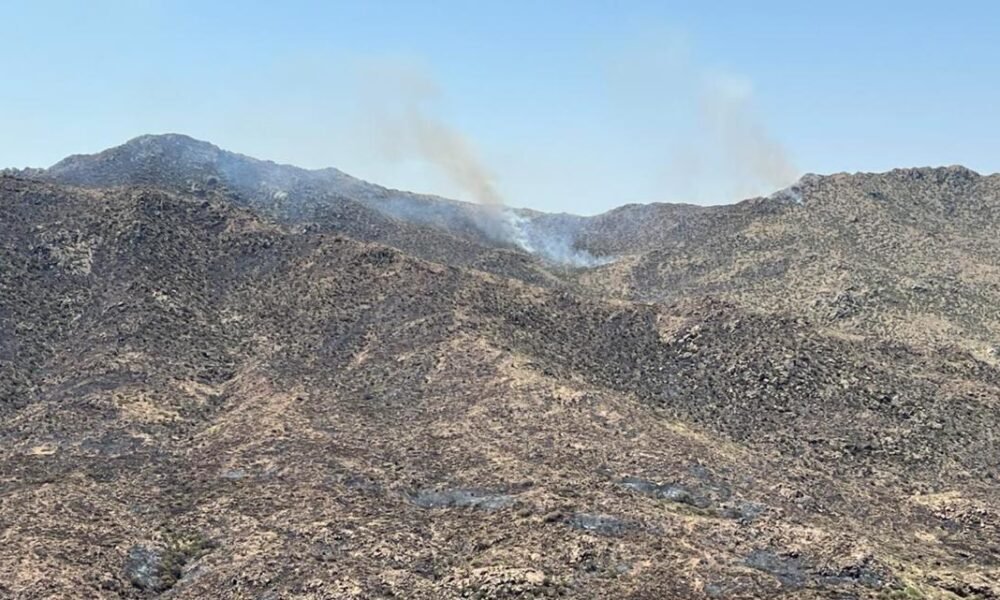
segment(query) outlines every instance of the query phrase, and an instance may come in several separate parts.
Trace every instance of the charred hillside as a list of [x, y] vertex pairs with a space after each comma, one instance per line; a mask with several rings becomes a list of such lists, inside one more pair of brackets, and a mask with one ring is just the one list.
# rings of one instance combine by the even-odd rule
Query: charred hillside
[[998, 320], [1000, 243], [993, 233], [1000, 224], [1000, 176], [985, 177], [959, 167], [935, 169], [909, 169], [880, 174], [809, 176], [786, 192], [729, 206], [704, 209], [675, 228], [675, 233], [654, 248], [582, 276], [584, 282], [610, 293], [633, 299], [660, 302], [707, 293], [755, 310], [801, 315], [843, 333], [938, 346], [961, 345], [986, 360], [993, 360], [1000, 335]]
[[[183, 135], [142, 136], [98, 154], [71, 156], [50, 168], [32, 173], [34, 177], [65, 184], [97, 188], [139, 184], [180, 193], [224, 192], [236, 203], [288, 223], [308, 223], [367, 241], [385, 243], [422, 257], [438, 260], [445, 258], [466, 266], [478, 263], [489, 265], [499, 260], [497, 251], [519, 251], [527, 255], [534, 253], [555, 263], [586, 264], [595, 260], [589, 254], [575, 248], [576, 228], [562, 223], [534, 222], [532, 211], [493, 208], [384, 188], [352, 177], [334, 169], [310, 170], [250, 158]], [[394, 229], [401, 222], [409, 234], [423, 238], [416, 241]]]
[[[243, 176], [224, 175], [227, 157], [185, 138], [152, 139], [149, 160], [133, 162], [135, 149], [69, 159], [45, 172], [0, 181], [0, 597], [179, 598], [301, 597], [306, 598], [993, 598], [1000, 597], [997, 482], [1000, 373], [995, 357], [997, 243], [989, 233], [997, 217], [997, 179], [955, 168], [807, 178], [789, 192], [728, 207], [642, 206], [590, 218], [534, 214], [533, 221], [572, 231], [578, 248], [619, 258], [608, 265], [572, 269], [438, 219], [403, 219], [354, 189], [328, 190], [311, 213], [280, 213], [256, 184], [238, 189]], [[442, 201], [472, 215], [478, 208]], [[158, 169], [165, 155], [175, 171]]]

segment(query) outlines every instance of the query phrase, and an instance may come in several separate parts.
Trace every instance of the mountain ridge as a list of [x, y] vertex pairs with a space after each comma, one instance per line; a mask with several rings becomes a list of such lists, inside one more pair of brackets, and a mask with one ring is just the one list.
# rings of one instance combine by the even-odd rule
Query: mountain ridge
[[[179, 133], [141, 134], [119, 145], [94, 153], [83, 153], [70, 155], [47, 168], [32, 168], [27, 170], [34, 172], [44, 171], [55, 172], [70, 170], [86, 160], [99, 159], [102, 155], [124, 152], [148, 144], [161, 148], [166, 144], [189, 148], [200, 148], [207, 154], [228, 155], [252, 162], [280, 168], [291, 169], [302, 173], [329, 174], [385, 190], [397, 192], [402, 191], [389, 188], [354, 177], [334, 167], [326, 167], [311, 169], [300, 167], [293, 164], [258, 158], [224, 149], [210, 142]], [[976, 178], [1000, 177], [1000, 172], [983, 174], [959, 164], [948, 165], [894, 168], [887, 171], [843, 171], [826, 174], [806, 173], [800, 179], [883, 176], [896, 176], [905, 177], [935, 175], [957, 175]], [[652, 202], [623, 204], [591, 216], [596, 217], [621, 209], [648, 206], [704, 206], [680, 202]], [[413, 195], [457, 202], [437, 195], [406, 192]], [[738, 204], [742, 200], [729, 203], [708, 205], [714, 207]], [[576, 216], [571, 213], [546, 213], [556, 215], [562, 214]], [[773, 194], [781, 194], [781, 189]]]
[[[865, 180], [922, 177], [952, 179], [956, 176], [983, 178], [965, 167], [918, 168], [892, 171], [882, 174], [836, 174], [828, 176], [805, 175], [799, 182], [766, 198], [749, 199], [739, 203], [708, 207], [663, 203], [631, 205], [588, 217], [565, 214], [551, 214], [523, 209], [502, 209], [385, 188], [353, 177], [333, 168], [312, 170], [260, 160], [227, 151], [209, 143], [180, 134], [144, 135], [97, 154], [72, 156], [45, 170], [33, 172], [33, 176], [61, 182], [99, 187], [120, 184], [147, 184], [176, 191], [201, 193], [219, 184], [234, 191], [236, 201], [284, 219], [312, 221], [322, 220], [318, 213], [347, 202], [359, 203], [392, 218], [445, 231], [480, 246], [526, 251], [552, 264], [589, 268], [615, 260], [617, 256], [646, 252], [670, 240], [670, 231], [690, 218], [707, 213], [739, 212], [746, 202], [764, 212], [772, 206], [780, 211], [784, 201], [794, 204], [809, 181], [838, 181], [845, 177]], [[328, 222], [327, 226], [358, 236], [367, 225], [348, 221]], [[412, 245], [403, 248], [412, 252], [420, 250]], [[184, 156], [193, 156], [202, 160], [184, 160]]]
[[[997, 492], [1000, 362], [987, 346], [999, 326], [1000, 246], [993, 232], [995, 182], [956, 170], [803, 181], [804, 205], [785, 194], [721, 208], [648, 209], [574, 231], [585, 248], [617, 248], [615, 262], [572, 270], [444, 226], [398, 219], [363, 201], [312, 190], [315, 212], [278, 214], [226, 185], [202, 185], [217, 172], [125, 171], [155, 176], [140, 184], [76, 186], [45, 179], [0, 177], [0, 332], [0, 421], [0, 596], [15, 598], [463, 598], [786, 598], [791, 599], [998, 598], [1000, 509]], [[620, 240], [650, 226], [643, 240]]]

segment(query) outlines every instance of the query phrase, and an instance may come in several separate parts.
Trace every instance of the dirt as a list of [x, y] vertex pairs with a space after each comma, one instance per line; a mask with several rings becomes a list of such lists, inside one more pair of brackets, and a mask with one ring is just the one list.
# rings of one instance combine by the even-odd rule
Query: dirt
[[[799, 203], [782, 196], [719, 209], [632, 207], [591, 223], [593, 244], [639, 227], [641, 215], [676, 225], [633, 243], [618, 240], [619, 263], [582, 271], [553, 268], [532, 256], [392, 217], [393, 239], [362, 236], [355, 225], [387, 218], [370, 208], [335, 219], [273, 215], [223, 185], [181, 188], [133, 178], [114, 182], [92, 170], [84, 188], [47, 180], [43, 172], [0, 179], [0, 597], [28, 598], [939, 598], [1000, 596], [997, 420], [1000, 370], [981, 342], [996, 344], [996, 241], [984, 225], [999, 213], [991, 179], [951, 169], [809, 179]], [[208, 170], [186, 178], [219, 177]]]

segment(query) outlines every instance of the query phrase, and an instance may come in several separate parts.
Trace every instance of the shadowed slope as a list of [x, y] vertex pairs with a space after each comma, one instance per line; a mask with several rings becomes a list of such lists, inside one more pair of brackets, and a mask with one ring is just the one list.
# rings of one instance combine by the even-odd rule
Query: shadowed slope
[[997, 596], [995, 471], [998, 371], [961, 350], [933, 354], [911, 346], [829, 335], [807, 319], [751, 313], [725, 302], [694, 299], [667, 306], [606, 300], [416, 259], [397, 250], [261, 218], [220, 196], [187, 197], [141, 188], [95, 191], [0, 178], [0, 316], [4, 323], [0, 453], [0, 592], [15, 597], [175, 597], [483, 597], [874, 598], [915, 585], [929, 594], [947, 591]]

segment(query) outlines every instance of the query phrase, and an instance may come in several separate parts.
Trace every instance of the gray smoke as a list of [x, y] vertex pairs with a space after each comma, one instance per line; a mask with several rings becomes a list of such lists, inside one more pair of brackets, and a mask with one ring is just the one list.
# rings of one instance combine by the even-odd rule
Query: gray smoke
[[[368, 110], [378, 110], [370, 121], [378, 129], [384, 155], [391, 159], [417, 159], [436, 169], [481, 207], [470, 216], [472, 221], [480, 232], [496, 242], [516, 247], [550, 261], [576, 267], [590, 267], [608, 263], [610, 259], [595, 257], [585, 250], [576, 247], [576, 232], [565, 228], [551, 227], [538, 223], [530, 213], [507, 207], [496, 186], [494, 175], [484, 164], [474, 146], [467, 137], [437, 114], [440, 96], [437, 86], [428, 76], [415, 69], [398, 69], [381, 69], [377, 76], [384, 95], [376, 102], [368, 104]], [[414, 207], [406, 210], [412, 220], [420, 222], [441, 221], [441, 215], [414, 215]], [[385, 84], [395, 87], [394, 92], [385, 97]]]
[[614, 100], [614, 118], [620, 118], [640, 142], [628, 148], [635, 153], [636, 162], [649, 164], [651, 171], [660, 173], [654, 199], [711, 204], [742, 199], [786, 187], [795, 181], [798, 173], [787, 151], [769, 129], [755, 107], [753, 88], [750, 81], [736, 74], [717, 70], [699, 60], [684, 35], [669, 31], [654, 31], [638, 36], [628, 46], [612, 56], [609, 62], [609, 92]]
[[729, 77], [714, 76], [706, 79], [702, 86], [700, 101], [701, 117], [708, 135], [734, 188], [733, 193], [748, 195], [786, 186], [797, 178], [798, 173], [781, 144], [773, 138], [752, 111], [751, 103], [752, 93], [748, 83]]
[[450, 127], [442, 121], [435, 119], [415, 105], [408, 107], [404, 120], [399, 124], [399, 140], [410, 147], [418, 156], [441, 170], [451, 182], [468, 193], [479, 203], [487, 207], [503, 207], [503, 201], [493, 182], [493, 177], [481, 162], [472, 146], [461, 133]]
[[396, 161], [417, 160], [435, 169], [472, 200], [486, 207], [498, 207], [503, 205], [503, 201], [495, 186], [493, 174], [485, 167], [472, 143], [456, 128], [438, 115], [442, 110], [442, 94], [433, 79], [417, 66], [399, 62], [382, 62], [366, 65], [362, 71], [362, 89], [366, 90], [363, 109], [377, 144], [377, 149], [383, 158]]
[[588, 268], [600, 266], [614, 262], [615, 257], [598, 257], [586, 250], [576, 247], [576, 241], [579, 235], [579, 227], [549, 219], [538, 218], [507, 208], [503, 208], [500, 215], [515, 244], [525, 250], [553, 262], [574, 267]]

